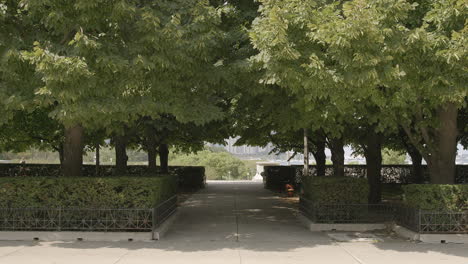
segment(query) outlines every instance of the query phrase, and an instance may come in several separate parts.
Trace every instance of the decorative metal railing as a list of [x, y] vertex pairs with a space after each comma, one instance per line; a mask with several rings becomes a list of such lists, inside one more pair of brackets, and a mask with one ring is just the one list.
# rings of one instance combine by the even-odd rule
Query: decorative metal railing
[[419, 213], [420, 221], [419, 228], [419, 232], [422, 233], [468, 233], [468, 212], [439, 212], [425, 211], [421, 210]]
[[91, 209], [79, 208], [0, 208], [0, 231], [84, 231], [107, 232], [150, 232], [154, 230], [176, 211], [177, 205], [177, 196], [173, 196], [153, 208], [143, 209], [111, 209], [95, 208]]
[[438, 233], [468, 233], [468, 211], [460, 212], [440, 212], [426, 211], [400, 204], [329, 204], [325, 205], [321, 204], [316, 204], [305, 198], [301, 198], [299, 208], [301, 213], [312, 221], [318, 223], [377, 223], [394, 222], [409, 229], [423, 234]]
[[416, 232], [419, 232], [420, 228], [420, 210], [416, 208], [407, 206], [402, 204], [392, 204], [395, 209], [395, 213], [393, 216], [393, 221], [399, 225], [407, 228]]
[[391, 204], [315, 204], [304, 198], [300, 198], [300, 206], [301, 210], [308, 218], [317, 223], [376, 223], [392, 221], [395, 210]]
[[177, 197], [175, 194], [174, 196], [161, 203], [156, 207], [153, 210], [153, 229], [158, 227], [166, 220], [176, 211], [177, 207]]

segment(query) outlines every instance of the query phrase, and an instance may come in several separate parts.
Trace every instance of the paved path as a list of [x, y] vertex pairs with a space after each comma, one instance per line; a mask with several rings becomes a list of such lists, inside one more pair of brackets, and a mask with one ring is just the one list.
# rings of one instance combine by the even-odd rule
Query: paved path
[[281, 198], [263, 189], [261, 184], [251, 183], [218, 183], [210, 182], [207, 188], [191, 197], [180, 209], [180, 216], [164, 240], [156, 242], [101, 242], [0, 242], [0, 264], [72, 264], [76, 263], [85, 264], [97, 263], [102, 264], [170, 263], [205, 264], [266, 264], [321, 263], [354, 264], [405, 264], [421, 263], [428, 264], [468, 264], [468, 245], [458, 244], [416, 244], [389, 237], [384, 237], [384, 242], [374, 243], [336, 243], [329, 238], [326, 233], [312, 233], [302, 227], [295, 217], [295, 206], [290, 200]]

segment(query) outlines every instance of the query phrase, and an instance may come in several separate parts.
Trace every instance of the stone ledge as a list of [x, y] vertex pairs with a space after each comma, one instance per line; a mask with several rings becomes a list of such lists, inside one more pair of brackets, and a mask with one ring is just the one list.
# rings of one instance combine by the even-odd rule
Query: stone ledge
[[398, 225], [394, 225], [392, 229], [398, 236], [414, 241], [419, 241], [420, 239], [420, 234], [404, 227]]
[[155, 240], [159, 240], [163, 237], [164, 237], [166, 233], [167, 233], [174, 222], [178, 216], [179, 215], [179, 211], [177, 209], [173, 214], [162, 223], [153, 233], [152, 239]]
[[457, 243], [468, 244], [468, 234], [421, 234], [410, 230], [406, 228], [401, 226], [395, 225], [392, 230], [398, 235], [409, 240], [418, 241], [426, 243]]
[[78, 240], [89, 241], [107, 241], [111, 242], [120, 241], [152, 241], [152, 232], [92, 232], [56, 231], [0, 231], [0, 240], [7, 241], [31, 241], [35, 240], [44, 241], [74, 241]]
[[308, 218], [301, 214], [298, 214], [297, 216], [303, 225], [311, 231], [315, 232], [326, 231], [352, 231], [361, 232], [386, 229], [388, 225], [383, 223], [369, 224], [359, 224], [355, 223], [345, 224], [335, 224], [317, 223], [310, 221]]
[[420, 238], [418, 239], [423, 242], [430, 243], [442, 243], [442, 241], [446, 241], [443, 243], [455, 243], [468, 244], [468, 234], [419, 234]]
[[164, 223], [153, 232], [95, 232], [55, 231], [0, 231], [0, 241], [31, 241], [35, 240], [44, 241], [74, 241], [78, 240], [87, 241], [101, 241], [105, 242], [128, 241], [149, 241], [160, 240], [168, 231], [178, 215], [177, 211], [169, 217]]

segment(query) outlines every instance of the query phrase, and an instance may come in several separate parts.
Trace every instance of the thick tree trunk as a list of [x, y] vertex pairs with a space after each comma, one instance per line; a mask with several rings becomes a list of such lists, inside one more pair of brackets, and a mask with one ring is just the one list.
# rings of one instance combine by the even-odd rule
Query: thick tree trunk
[[316, 170], [317, 176], [325, 176], [326, 170], [326, 160], [325, 147], [326, 143], [325, 140], [318, 140], [314, 143], [316, 146], [316, 151], [313, 151], [313, 155], [316, 162]]
[[154, 172], [158, 171], [157, 170], [157, 165], [156, 161], [157, 157], [157, 151], [156, 146], [152, 146], [154, 147], [150, 147], [147, 149], [148, 159], [148, 167], [149, 171]]
[[423, 183], [424, 181], [424, 174], [422, 164], [422, 156], [418, 150], [413, 147], [409, 147], [408, 146], [407, 151], [410, 156], [412, 161], [413, 177], [413, 183]]
[[65, 128], [65, 135], [62, 171], [64, 176], [82, 176], [83, 150], [84, 146], [83, 141], [84, 128], [80, 125], [74, 125], [76, 126]]
[[167, 144], [160, 144], [159, 149], [160, 163], [161, 169], [163, 173], [168, 173], [169, 169], [168, 164], [169, 153], [169, 149]]
[[96, 176], [99, 176], [100, 174], [100, 145], [101, 144], [97, 143], [95, 145], [95, 154], [96, 158], [95, 163], [95, 172]]
[[435, 145], [427, 160], [431, 183], [438, 184], [451, 184], [455, 183], [456, 163], [455, 164], [457, 149], [457, 140], [458, 132], [457, 121], [458, 109], [454, 103], [447, 104], [438, 111], [438, 118], [441, 122], [439, 128], [435, 130], [437, 136], [436, 137]]
[[304, 162], [303, 175], [306, 177], [310, 176], [309, 175], [309, 156], [308, 139], [308, 132], [306, 128], [303, 129], [304, 137], [304, 146], [303, 144], [304, 150]]
[[344, 177], [345, 175], [345, 169], [344, 164], [345, 156], [343, 139], [341, 138], [331, 138], [329, 141], [329, 145], [331, 152], [331, 157], [333, 165], [333, 175], [337, 177]]
[[61, 167], [63, 167], [64, 157], [64, 144], [62, 143], [60, 143], [58, 148], [59, 158], [60, 163]]
[[125, 173], [127, 172], [127, 168], [128, 158], [126, 151], [127, 142], [126, 137], [122, 136], [118, 136], [114, 137], [115, 152], [116, 158], [116, 173], [120, 175]]
[[366, 137], [364, 149], [366, 161], [366, 167], [367, 177], [369, 185], [370, 190], [368, 202], [371, 204], [380, 203], [381, 201], [381, 195], [382, 191], [381, 180], [382, 156], [381, 150], [382, 148], [382, 135], [370, 130]]

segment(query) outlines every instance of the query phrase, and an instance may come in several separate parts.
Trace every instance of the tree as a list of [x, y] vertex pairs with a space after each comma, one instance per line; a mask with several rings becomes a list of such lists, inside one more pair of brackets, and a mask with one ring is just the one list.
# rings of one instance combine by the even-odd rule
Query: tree
[[400, 152], [386, 148], [384, 148], [383, 151], [383, 155], [382, 159], [383, 164], [395, 164], [399, 165], [401, 164], [405, 164], [406, 157], [405, 153]]
[[216, 105], [219, 99], [214, 88], [219, 83], [220, 73], [215, 64], [219, 57], [217, 41], [221, 36], [217, 27], [220, 21], [220, 13], [206, 1], [110, 2], [96, 2], [82, 1], [65, 3], [47, 0], [23, 2], [13, 1], [2, 2], [1, 19], [8, 22], [1, 25], [0, 34], [8, 37], [8, 41], [1, 40], [0, 47], [6, 58], [2, 60], [0, 86], [2, 97], [2, 108], [10, 109], [54, 107], [49, 116], [64, 126], [64, 174], [70, 176], [81, 175], [82, 156], [84, 145], [83, 137], [87, 129], [110, 128], [114, 122], [130, 123], [141, 117], [153, 117], [163, 113], [170, 113], [183, 122], [194, 122], [199, 124], [222, 117], [222, 112]]
[[36, 109], [31, 112], [25, 110], [21, 111], [18, 110], [13, 112], [12, 118], [6, 123], [0, 126], [0, 150], [5, 151], [21, 152], [30, 148], [34, 148], [42, 150], [53, 150], [59, 152], [60, 161], [63, 161], [63, 129], [57, 121], [48, 116], [49, 110], [47, 109]]
[[[404, 1], [383, 0], [370, 2], [363, 0], [327, 3], [288, 1], [272, 1], [264, 0], [261, 15], [257, 20], [250, 36], [259, 52], [256, 58], [266, 70], [265, 81], [283, 86], [296, 93], [301, 93], [312, 103], [323, 102], [323, 98], [329, 101], [341, 115], [348, 113], [351, 120], [361, 120], [364, 116], [367, 124], [375, 128], [372, 132], [379, 133], [388, 129], [396, 130], [399, 125], [403, 126], [410, 139], [428, 162], [433, 183], [453, 182], [455, 142], [457, 127], [455, 122], [458, 110], [466, 99], [466, 75], [463, 70], [466, 63], [466, 51], [463, 47], [466, 29], [463, 16], [467, 6], [455, 1], [435, 0], [420, 6]], [[369, 138], [370, 142], [379, 142]], [[330, 115], [335, 112], [325, 112]]]
[[[385, 111], [381, 117], [385, 124], [393, 126], [401, 125], [414, 145], [427, 161], [432, 183], [453, 183], [454, 177], [457, 129], [456, 119], [458, 110], [464, 103], [467, 93], [465, 85], [466, 79], [463, 68], [466, 63], [466, 49], [462, 48], [461, 42], [464, 38], [462, 32], [466, 32], [464, 20], [460, 15], [466, 13], [466, 6], [454, 1], [431, 1], [427, 4], [417, 6], [405, 1], [373, 1], [366, 10], [361, 7], [370, 3], [363, 1], [352, 1], [343, 5], [344, 15], [334, 16], [339, 18], [332, 23], [335, 27], [330, 31], [322, 31], [319, 37], [331, 45], [329, 50], [341, 65], [346, 66], [346, 70], [356, 74], [349, 80], [373, 85], [362, 85], [360, 91], [370, 94], [379, 107]], [[342, 9], [335, 9], [337, 15]]]
[[213, 152], [206, 150], [191, 154], [173, 154], [170, 161], [172, 164], [183, 165], [188, 165], [205, 166], [206, 170], [206, 175], [208, 179], [217, 180], [234, 180], [247, 179], [249, 170], [241, 160], [226, 152]]

